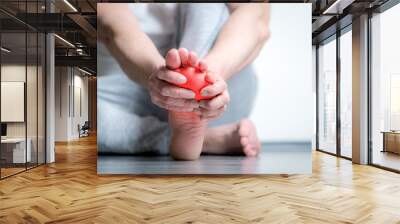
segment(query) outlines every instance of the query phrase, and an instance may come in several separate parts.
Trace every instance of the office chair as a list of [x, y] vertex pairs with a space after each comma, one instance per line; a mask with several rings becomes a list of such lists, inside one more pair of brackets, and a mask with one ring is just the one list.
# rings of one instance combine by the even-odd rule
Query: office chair
[[90, 127], [89, 121], [85, 121], [85, 122], [80, 128], [80, 125], [78, 125], [79, 134], [79, 138], [82, 137], [87, 137], [89, 135], [89, 131]]

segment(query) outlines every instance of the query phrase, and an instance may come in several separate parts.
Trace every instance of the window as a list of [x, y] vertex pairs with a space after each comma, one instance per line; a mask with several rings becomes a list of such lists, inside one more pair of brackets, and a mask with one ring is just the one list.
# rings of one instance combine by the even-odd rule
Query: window
[[341, 156], [352, 158], [352, 38], [351, 25], [340, 37], [340, 123], [340, 145], [341, 143], [340, 152]]
[[336, 40], [334, 39], [324, 44], [319, 46], [318, 51], [318, 111], [319, 115], [318, 128], [318, 149], [332, 153], [336, 153]]
[[398, 27], [400, 23], [400, 6], [399, 4], [379, 14], [374, 14], [371, 20], [372, 47], [371, 52], [372, 63], [371, 82], [371, 109], [370, 114], [372, 123], [371, 125], [372, 151], [370, 155], [372, 164], [373, 164], [396, 170], [400, 170], [400, 64], [398, 59], [400, 58], [400, 33]]

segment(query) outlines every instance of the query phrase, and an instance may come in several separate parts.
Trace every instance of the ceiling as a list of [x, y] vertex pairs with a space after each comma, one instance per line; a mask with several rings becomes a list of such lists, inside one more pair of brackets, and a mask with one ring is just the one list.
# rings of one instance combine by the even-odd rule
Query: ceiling
[[[36, 51], [41, 50], [37, 48], [36, 40], [31, 39], [36, 37], [36, 33], [50, 32], [56, 33], [55, 43], [56, 65], [63, 65], [78, 66], [88, 70], [94, 73], [96, 72], [96, 18], [96, 0], [47, 0], [47, 6], [45, 0], [0, 0], [0, 24], [2, 32], [2, 45], [12, 51], [8, 53], [2, 52], [3, 55], [7, 53], [7, 57], [3, 57], [4, 60], [25, 62], [25, 55], [28, 59], [36, 57]], [[52, 13], [48, 13], [51, 9]], [[28, 34], [24, 34], [27, 30]], [[69, 44], [62, 40], [66, 40]], [[28, 32], [35, 33], [34, 35]], [[39, 47], [44, 47], [40, 44]]]
[[[30, 40], [34, 37], [28, 34], [27, 43], [27, 51], [25, 51], [25, 31], [54, 32], [61, 38], [55, 38], [56, 51], [56, 64], [63, 65], [81, 66], [96, 72], [96, 30], [97, 26], [96, 7], [97, 2], [132, 2], [127, 0], [47, 0], [47, 10], [45, 0], [0, 0], [0, 25], [3, 33], [2, 38], [2, 45], [13, 50], [8, 56], [11, 58], [21, 58], [28, 53], [28, 58], [37, 51], [36, 41]], [[312, 3], [313, 43], [315, 44], [335, 33], [338, 27], [348, 25], [351, 21], [353, 16], [357, 16], [361, 12], [375, 8], [387, 2], [389, 0], [270, 0], [271, 3], [283, 2], [288, 3]], [[67, 40], [70, 43], [74, 45], [73, 47], [61, 39]], [[48, 13], [51, 7], [53, 13]]]
[[313, 44], [317, 44], [331, 36], [335, 34], [339, 30], [351, 24], [353, 17], [357, 17], [361, 14], [369, 11], [372, 12], [384, 4], [391, 0], [309, 0], [313, 5], [313, 19], [312, 30], [313, 40]]

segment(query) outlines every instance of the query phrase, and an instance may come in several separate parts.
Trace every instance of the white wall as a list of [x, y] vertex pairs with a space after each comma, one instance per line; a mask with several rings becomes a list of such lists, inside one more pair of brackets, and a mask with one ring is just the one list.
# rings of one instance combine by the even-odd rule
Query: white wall
[[[28, 125], [28, 137], [35, 132], [36, 135], [37, 117], [36, 110], [37, 106], [36, 87], [36, 67], [32, 66], [28, 66], [16, 64], [6, 64], [1, 66], [1, 82], [21, 82], [28, 83], [27, 90], [27, 122], [7, 122], [8, 125], [7, 130], [8, 137], [25, 137], [25, 126]], [[8, 109], [2, 106], [1, 110], [6, 110]], [[24, 114], [24, 105], [21, 109]], [[26, 82], [26, 77], [28, 78], [28, 82]], [[3, 98], [8, 96], [2, 96]], [[39, 104], [39, 109], [41, 106]], [[43, 137], [42, 135], [38, 137]]]
[[[32, 65], [25, 66], [25, 64], [3, 64], [1, 67], [1, 82], [23, 82], [26, 86], [26, 102], [22, 102], [22, 106], [11, 108], [2, 104], [1, 108], [2, 112], [16, 113], [20, 113], [24, 114], [26, 111], [26, 120], [22, 118], [22, 122], [7, 122], [7, 137], [12, 138], [19, 138], [27, 136], [30, 141], [31, 156], [33, 162], [38, 158], [38, 163], [43, 163], [45, 158], [44, 156], [45, 144], [45, 131], [44, 102], [45, 98], [44, 79], [43, 81], [44, 76], [41, 65], [37, 67]], [[2, 89], [2, 98], [9, 97], [4, 91], [6, 89]], [[23, 89], [18, 92], [24, 94]]]
[[[56, 67], [55, 100], [55, 141], [67, 141], [79, 138], [78, 137], [78, 124], [83, 125], [88, 119], [88, 78], [82, 74], [79, 70], [68, 67]], [[77, 105], [82, 105], [82, 114], [79, 113], [79, 108]], [[79, 99], [78, 94], [79, 89], [81, 95], [80, 99], [81, 103], [78, 102]]]
[[68, 138], [68, 127], [67, 123], [68, 113], [68, 87], [70, 82], [69, 80], [68, 71], [68, 67], [56, 67], [55, 70], [55, 141], [66, 141]]
[[[71, 131], [71, 135], [75, 137], [74, 138], [78, 137], [79, 133], [77, 128], [78, 124], [83, 125], [85, 121], [88, 121], [88, 77], [86, 76], [82, 76], [82, 73], [79, 72], [77, 75], [77, 70], [75, 70], [74, 81], [74, 91], [75, 96], [73, 96], [75, 100], [75, 106], [74, 104], [75, 113], [73, 113], [73, 118], [71, 121], [71, 126], [73, 127]], [[80, 93], [77, 92], [80, 90]], [[80, 95], [80, 100], [79, 97], [79, 93]], [[79, 104], [79, 100], [81, 101]], [[81, 112], [78, 110], [82, 110]]]
[[255, 67], [259, 80], [259, 91], [254, 110], [250, 119], [256, 122], [259, 135], [262, 141], [274, 142], [279, 141], [306, 141], [311, 142], [314, 127], [313, 118], [315, 113], [313, 89], [312, 68], [311, 4], [295, 4], [273, 3], [271, 6], [271, 19], [270, 26], [271, 36], [255, 62]]

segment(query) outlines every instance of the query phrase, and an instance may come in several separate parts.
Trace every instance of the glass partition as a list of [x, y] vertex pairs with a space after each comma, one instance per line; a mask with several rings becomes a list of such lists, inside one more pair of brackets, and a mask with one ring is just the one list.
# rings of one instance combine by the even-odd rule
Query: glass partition
[[321, 150], [332, 153], [336, 153], [336, 39], [332, 38], [333, 40], [319, 46], [318, 51], [318, 98], [318, 109], [319, 113], [318, 130], [318, 149]]
[[38, 82], [38, 67], [37, 65], [38, 61], [37, 50], [37, 46], [38, 36], [36, 32], [27, 32], [27, 53], [28, 51], [27, 59], [27, 79], [26, 83], [27, 87], [26, 109], [27, 113], [27, 139], [28, 145], [27, 150], [30, 151], [30, 159], [27, 164], [27, 168], [33, 167], [37, 165], [38, 155], [37, 151], [38, 149], [38, 143], [37, 139], [38, 129], [38, 108], [38, 104], [37, 100], [38, 96], [38, 90], [37, 86]]
[[16, 32], [4, 33], [1, 34], [1, 44], [2, 48], [1, 65], [1, 122], [3, 126], [1, 145], [2, 171], [1, 169], [2, 178], [22, 171], [26, 169], [26, 162], [31, 162], [30, 142], [27, 142], [26, 101], [26, 83], [27, 71], [26, 60], [27, 62], [26, 41], [26, 32]]
[[[46, 56], [45, 47], [46, 42], [44, 34], [34, 28], [29, 26], [7, 14], [0, 12], [0, 45], [1, 49], [0, 66], [0, 88], [1, 92], [0, 103], [1, 138], [0, 151], [0, 177], [1, 179], [41, 164], [45, 163], [45, 60]], [[32, 13], [39, 13], [43, 12], [44, 1], [29, 1], [27, 6], [27, 1], [1, 1], [0, 6], [15, 9], [15, 13], [23, 16], [25, 12]]]
[[341, 145], [340, 149], [341, 155], [350, 158], [352, 157], [352, 34], [351, 27], [348, 27], [351, 29], [340, 36], [340, 120], [341, 124], [340, 126], [341, 130], [340, 133]]
[[46, 61], [45, 63], [46, 58], [45, 45], [46, 43], [45, 34], [41, 33], [38, 33], [38, 63], [37, 67], [38, 71], [37, 82], [37, 103], [38, 101], [37, 110], [37, 126], [38, 130], [37, 139], [37, 148], [38, 146], [37, 154], [38, 152], [37, 160], [38, 164], [44, 164], [46, 159], [45, 142], [45, 101], [46, 97], [45, 95], [46, 91], [45, 90], [46, 86], [45, 81], [46, 81], [45, 77], [45, 69]]
[[[39, 153], [38, 154], [39, 147], [39, 143], [38, 145], [39, 138], [38, 134], [39, 130], [38, 116], [39, 108], [39, 101], [38, 103], [39, 95], [39, 70], [40, 58], [39, 45], [40, 39], [39, 32], [33, 28], [27, 27], [27, 97], [26, 101], [27, 107], [26, 106], [27, 114], [27, 141], [29, 145], [31, 153], [30, 162], [26, 163], [28, 168], [34, 167], [38, 165]], [[29, 1], [27, 7], [26, 12], [31, 13], [38, 13], [42, 12], [41, 5], [38, 1]], [[38, 20], [38, 17], [33, 17], [33, 20]], [[39, 21], [31, 21], [37, 23]]]

